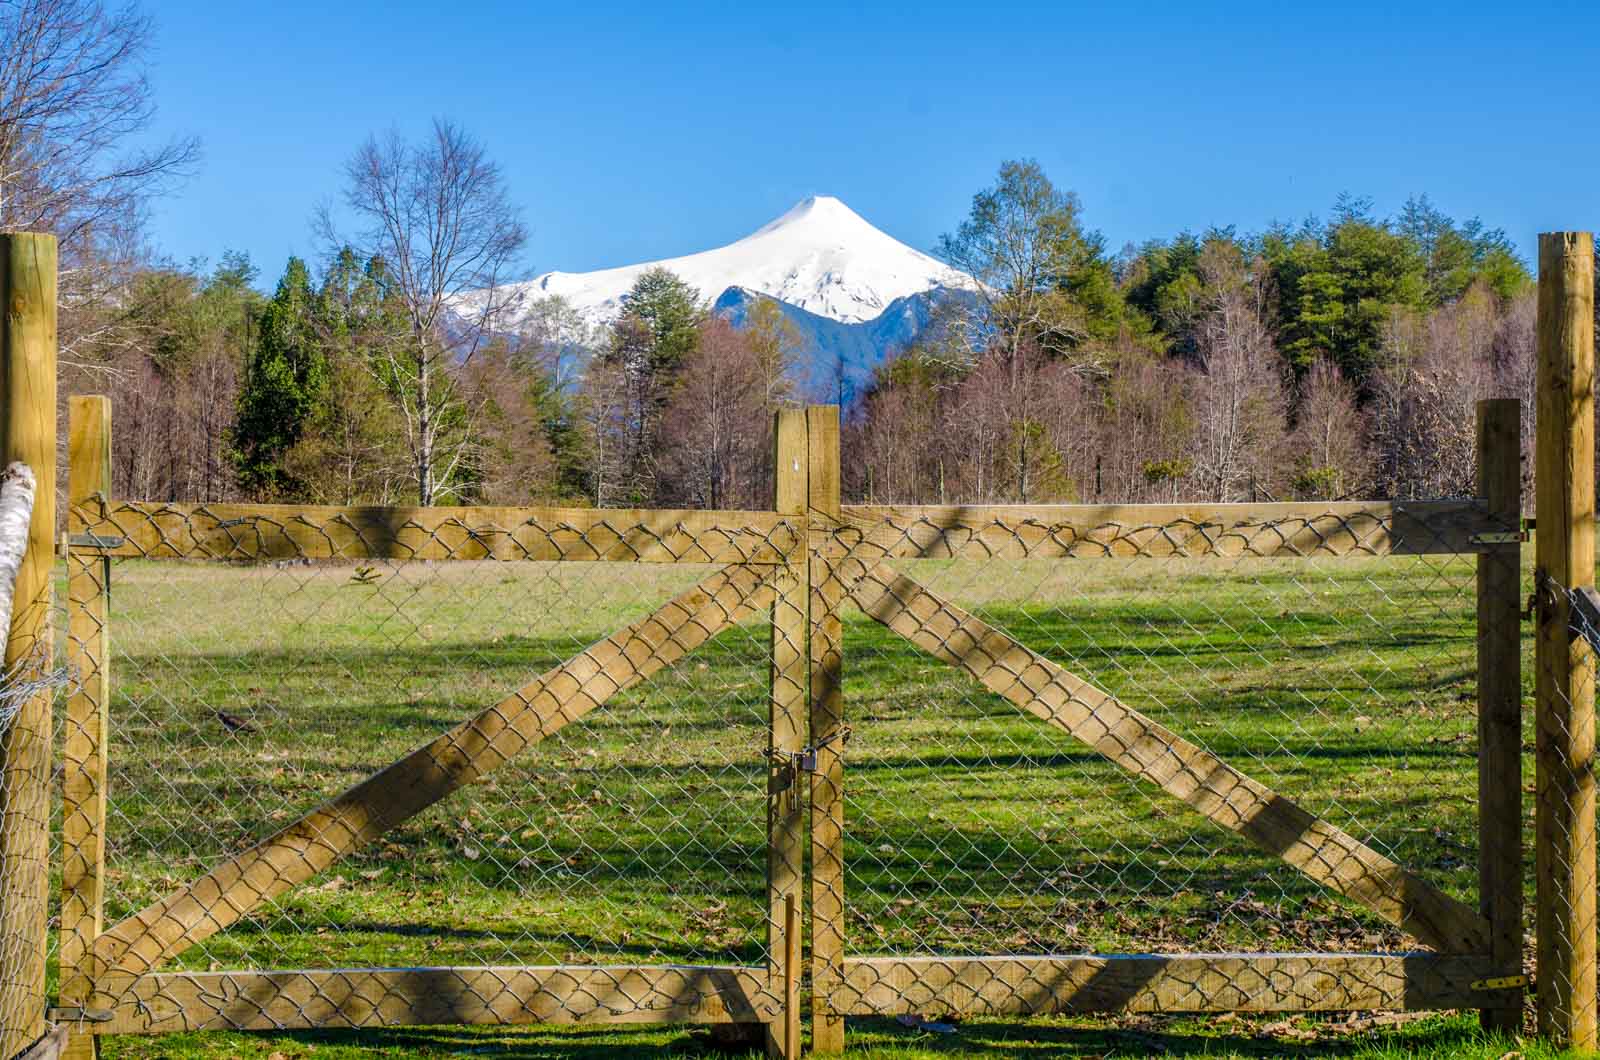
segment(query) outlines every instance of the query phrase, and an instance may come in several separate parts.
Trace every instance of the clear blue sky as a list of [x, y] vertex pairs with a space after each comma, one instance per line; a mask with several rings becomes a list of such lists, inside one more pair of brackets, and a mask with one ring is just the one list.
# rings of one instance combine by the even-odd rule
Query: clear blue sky
[[810, 193], [836, 194], [880, 228], [923, 250], [957, 224], [1003, 158], [1036, 156], [1056, 183], [1079, 192], [1087, 220], [1112, 246], [1220, 223], [1251, 229], [1325, 210], [1342, 189], [1371, 196], [1389, 214], [1412, 192], [1428, 192], [1446, 212], [1505, 227], [1527, 255], [1539, 230], [1600, 227], [1600, 5], [1589, 3], [1068, 4], [465, 3], [149, 0], [159, 47], [152, 75], [161, 131], [201, 136], [204, 168], [152, 216], [155, 244], [176, 260], [248, 250], [271, 285], [289, 253], [315, 250], [307, 225], [314, 206], [338, 191], [340, 164], [368, 133], [394, 125], [413, 134], [433, 115], [452, 117], [488, 144], [531, 228], [529, 269], [591, 269], [706, 249], [743, 235]]

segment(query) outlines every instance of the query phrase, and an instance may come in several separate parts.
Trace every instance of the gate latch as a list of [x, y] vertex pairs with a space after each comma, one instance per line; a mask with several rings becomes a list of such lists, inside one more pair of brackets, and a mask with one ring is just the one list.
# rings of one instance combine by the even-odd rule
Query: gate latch
[[1528, 976], [1519, 974], [1507, 976], [1489, 978], [1472, 981], [1469, 987], [1475, 991], [1487, 991], [1526, 988], [1528, 984]]
[[790, 794], [792, 808], [793, 789], [799, 772], [814, 773], [817, 767], [817, 752], [833, 743], [847, 744], [852, 730], [847, 726], [843, 726], [820, 741], [796, 751], [774, 750], [770, 753], [777, 767], [769, 786], [769, 795]]

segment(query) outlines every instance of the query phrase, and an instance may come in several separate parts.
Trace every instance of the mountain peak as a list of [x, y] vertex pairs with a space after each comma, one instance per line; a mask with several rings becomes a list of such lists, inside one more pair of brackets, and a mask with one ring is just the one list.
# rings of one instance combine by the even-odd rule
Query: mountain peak
[[870, 224], [837, 197], [825, 195], [813, 195], [801, 200], [784, 213], [760, 228], [752, 235], [760, 235], [799, 225], [856, 225], [871, 228]]
[[643, 271], [657, 266], [668, 269], [699, 290], [705, 300], [714, 301], [732, 286], [761, 294], [842, 323], [860, 323], [876, 319], [894, 300], [938, 287], [975, 289], [972, 278], [884, 233], [833, 196], [811, 195], [757, 230], [727, 246], [681, 257], [585, 273], [547, 273], [529, 282], [532, 296], [561, 295], [591, 324], [607, 323], [621, 312], [622, 298]]

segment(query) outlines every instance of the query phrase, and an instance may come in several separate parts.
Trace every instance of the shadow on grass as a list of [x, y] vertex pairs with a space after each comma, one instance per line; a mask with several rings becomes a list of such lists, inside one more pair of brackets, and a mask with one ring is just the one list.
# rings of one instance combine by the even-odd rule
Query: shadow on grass
[[[1189, 1018], [1144, 1018], [1121, 1024], [1089, 1019], [1031, 1021], [987, 1019], [965, 1021], [951, 1035], [906, 1028], [887, 1018], [851, 1018], [848, 1022], [847, 1055], [885, 1058], [945, 1056], [1022, 1060], [1050, 1057], [1142, 1057], [1164, 1055], [1187, 1057], [1367, 1057], [1417, 1053], [1424, 1056], [1476, 1055], [1491, 1046], [1468, 1020], [1437, 1021], [1358, 1036], [1332, 1032], [1313, 1041], [1292, 1040], [1264, 1033], [1213, 1034], [1204, 1022]], [[620, 1057], [759, 1057], [759, 1053], [733, 1050], [716, 1042], [705, 1027], [634, 1028], [596, 1025], [577, 1028], [453, 1027], [284, 1032], [256, 1039], [260, 1051], [329, 1052], [341, 1057], [353, 1054], [491, 1056], [517, 1060], [615, 1060]], [[183, 1056], [238, 1054], [236, 1036], [184, 1035]], [[149, 1047], [172, 1039], [120, 1040], [113, 1056], [154, 1056]]]

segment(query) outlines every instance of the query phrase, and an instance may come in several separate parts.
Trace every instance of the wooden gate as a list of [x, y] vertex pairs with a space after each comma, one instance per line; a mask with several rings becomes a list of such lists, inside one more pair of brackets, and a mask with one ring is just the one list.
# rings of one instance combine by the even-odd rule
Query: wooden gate
[[[82, 676], [67, 708], [60, 1009], [82, 1051], [98, 1035], [218, 1029], [595, 1021], [764, 1023], [773, 1055], [799, 1055], [804, 828], [810, 815], [810, 983], [814, 1049], [839, 1050], [851, 1014], [1481, 1008], [1496, 1026], [1512, 1025], [1521, 1006], [1520, 761], [1517, 408], [1515, 402], [1486, 402], [1480, 412], [1481, 497], [1464, 501], [1187, 506], [881, 507], [840, 505], [837, 409], [821, 406], [779, 413], [773, 511], [721, 512], [455, 508], [395, 509], [146, 503], [109, 497], [109, 403], [101, 397], [72, 400], [68, 554], [71, 663]], [[284, 560], [509, 560], [718, 564], [716, 573], [322, 805], [118, 923], [102, 928], [107, 769], [108, 563], [114, 557], [252, 562]], [[171, 959], [282, 895], [703, 645], [725, 628], [766, 613], [771, 627], [767, 802], [768, 960], [764, 966], [581, 965], [235, 971], [164, 971]], [[896, 561], [935, 558], [1360, 557], [1478, 555], [1482, 901], [1476, 910], [1447, 895], [1393, 860], [913, 579]], [[1416, 938], [1426, 949], [1408, 953], [847, 957], [844, 791], [848, 783], [842, 611], [847, 604], [988, 691]]]

